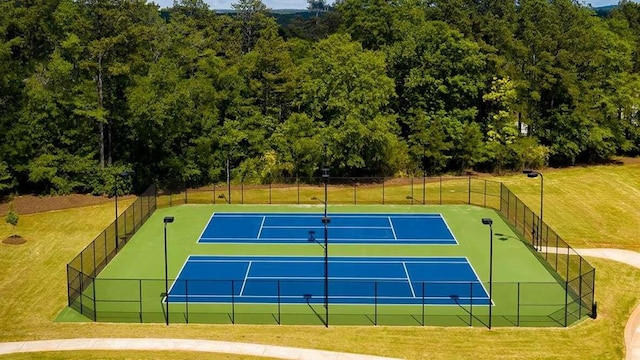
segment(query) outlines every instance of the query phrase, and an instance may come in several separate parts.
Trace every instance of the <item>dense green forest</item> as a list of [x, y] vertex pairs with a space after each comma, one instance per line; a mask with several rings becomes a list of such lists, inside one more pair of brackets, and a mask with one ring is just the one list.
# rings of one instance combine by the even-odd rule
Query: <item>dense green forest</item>
[[200, 0], [180, 0], [164, 10], [143, 0], [4, 0], [0, 6], [0, 194], [19, 192], [54, 193], [82, 192], [111, 193], [116, 175], [126, 169], [135, 170], [134, 182], [139, 188], [149, 183], [202, 185], [224, 180], [228, 161], [232, 178], [258, 183], [317, 176], [326, 156], [332, 176], [383, 176], [517, 170], [524, 167], [557, 166], [608, 161], [613, 156], [640, 154], [640, 4], [624, 1], [604, 17], [575, 0], [342, 0], [329, 8], [310, 1], [310, 15], [278, 23], [261, 0], [238, 0], [232, 13], [216, 13]]

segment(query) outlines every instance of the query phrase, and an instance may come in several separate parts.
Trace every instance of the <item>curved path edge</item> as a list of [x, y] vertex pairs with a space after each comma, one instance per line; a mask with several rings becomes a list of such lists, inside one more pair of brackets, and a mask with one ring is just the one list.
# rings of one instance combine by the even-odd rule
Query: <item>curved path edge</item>
[[398, 359], [367, 355], [288, 347], [246, 343], [206, 340], [180, 339], [150, 338], [79, 338], [77, 339], [66, 339], [14, 342], [0, 343], [0, 354], [35, 352], [62, 351], [97, 350], [138, 350], [161, 351], [166, 350], [223, 353], [296, 360], [396, 360]]
[[[638, 305], [631, 314], [626, 324], [624, 333], [626, 352], [626, 360], [640, 360], [640, 305]], [[640, 253], [634, 251], [618, 249], [600, 249], [595, 248], [591, 249], [573, 249], [582, 256], [588, 256], [602, 258], [621, 262], [635, 267], [640, 269]]]

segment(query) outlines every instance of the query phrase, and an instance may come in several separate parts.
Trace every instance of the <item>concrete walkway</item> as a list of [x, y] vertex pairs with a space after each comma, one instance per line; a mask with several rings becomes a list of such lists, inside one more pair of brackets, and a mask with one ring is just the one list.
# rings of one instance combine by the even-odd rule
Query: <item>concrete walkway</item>
[[[52, 351], [97, 350], [174, 350], [236, 354], [258, 356], [282, 359], [307, 360], [398, 360], [396, 359], [366, 355], [287, 347], [244, 343], [203, 340], [173, 339], [158, 339], [88, 338], [86, 339], [67, 339], [0, 343], [0, 354]], [[640, 305], [635, 308], [626, 325], [625, 330], [626, 360], [640, 360]], [[628, 250], [612, 249], [574, 249], [581, 255], [608, 259], [628, 264], [640, 268], [640, 253]]]
[[221, 341], [153, 338], [146, 339], [120, 338], [87, 338], [83, 339], [68, 339], [18, 342], [0, 343], [0, 354], [53, 351], [104, 350], [144, 350], [157, 351], [168, 350], [205, 352], [235, 354], [283, 359], [300, 360], [398, 360], [396, 359], [366, 355], [297, 348]]
[[[635, 308], [627, 322], [624, 333], [626, 350], [626, 360], [640, 360], [640, 305]], [[624, 263], [640, 269], [640, 253], [628, 250], [614, 249], [574, 249], [582, 256], [588, 256], [608, 259]]]

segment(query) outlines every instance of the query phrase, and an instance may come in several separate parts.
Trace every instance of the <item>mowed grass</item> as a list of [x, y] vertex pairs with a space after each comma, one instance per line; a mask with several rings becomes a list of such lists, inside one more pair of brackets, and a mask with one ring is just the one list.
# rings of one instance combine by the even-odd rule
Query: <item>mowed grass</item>
[[[548, 224], [565, 240], [574, 247], [612, 247], [640, 251], [640, 184], [640, 162], [624, 165], [610, 165], [542, 170], [544, 178], [544, 221]], [[531, 179], [520, 175], [499, 178], [536, 213], [540, 213], [540, 178]]]
[[[597, 259], [588, 259], [597, 269], [596, 297], [600, 316], [595, 320], [585, 320], [570, 328], [533, 329], [529, 328], [497, 328], [490, 331], [484, 328], [394, 327], [308, 326], [190, 325], [88, 323], [59, 323], [52, 321], [66, 305], [66, 263], [79, 253], [112, 219], [113, 203], [100, 206], [24, 216], [20, 218], [18, 233], [29, 241], [18, 246], [0, 244], [0, 341], [87, 337], [152, 337], [197, 338], [249, 342], [371, 354], [412, 359], [493, 359], [519, 358], [554, 359], [560, 358], [583, 359], [621, 359], [624, 355], [623, 330], [630, 312], [640, 301], [637, 286], [640, 281], [640, 270], [619, 263]], [[625, 165], [545, 171], [545, 220], [564, 238], [574, 246], [609, 246], [632, 249], [640, 249], [639, 210], [635, 208], [640, 196], [640, 165]], [[53, 358], [96, 359], [155, 358], [194, 359], [205, 358], [202, 354], [182, 352], [165, 353], [129, 351], [102, 352], [66, 352], [59, 356], [55, 353], [4, 356], [0, 359]], [[539, 181], [518, 175], [503, 178], [534, 210], [539, 204]], [[13, 232], [3, 221], [0, 225], [0, 237], [4, 238]], [[209, 358], [224, 358], [228, 355], [220, 354]], [[574, 208], [573, 203], [582, 204]]]

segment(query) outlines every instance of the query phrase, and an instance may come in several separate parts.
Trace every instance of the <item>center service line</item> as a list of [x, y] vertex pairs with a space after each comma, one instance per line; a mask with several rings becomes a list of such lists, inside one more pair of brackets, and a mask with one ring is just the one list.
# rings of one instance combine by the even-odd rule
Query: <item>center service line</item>
[[263, 227], [264, 229], [264, 225], [266, 218], [266, 216], [263, 216], [262, 219], [262, 221], [260, 225], [259, 231], [257, 235], [256, 239], [260, 239], [261, 234]]
[[410, 288], [412, 295], [414, 298], [416, 297], [414, 289], [412, 285], [412, 284], [408, 271], [407, 267], [405, 262], [402, 262], [402, 264], [404, 268], [407, 279], [409, 283]]
[[243, 292], [246, 284], [249, 273], [252, 263], [252, 261], [249, 261], [249, 263], [247, 269], [239, 295], [239, 296], [243, 296]]
[[394, 237], [394, 240], [398, 240], [396, 234], [394, 227], [392, 223], [392, 221], [390, 217], [391, 216], [387, 216], [391, 229], [392, 233]]

